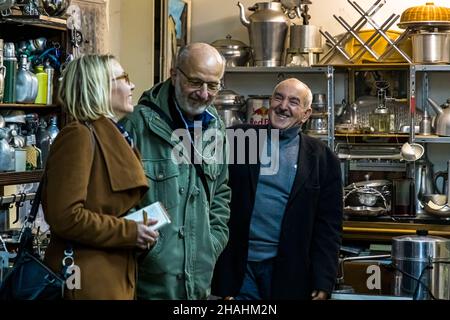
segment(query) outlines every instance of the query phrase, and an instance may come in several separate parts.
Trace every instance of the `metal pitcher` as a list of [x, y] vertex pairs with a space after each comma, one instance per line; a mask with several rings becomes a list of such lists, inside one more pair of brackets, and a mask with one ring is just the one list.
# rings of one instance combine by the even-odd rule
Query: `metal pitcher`
[[243, 3], [237, 2], [240, 9], [240, 19], [243, 25], [248, 28], [250, 43], [253, 52], [254, 62], [256, 66], [267, 66], [269, 67], [281, 65], [282, 55], [285, 46], [285, 42], [289, 24], [288, 19], [283, 12], [281, 3], [277, 2], [259, 2], [247, 9], [255, 12], [246, 19]]
[[426, 159], [420, 159], [415, 162], [415, 177], [416, 199], [416, 213], [425, 213], [423, 208], [429, 196], [435, 193], [435, 190], [433, 182], [433, 173], [432, 164]]

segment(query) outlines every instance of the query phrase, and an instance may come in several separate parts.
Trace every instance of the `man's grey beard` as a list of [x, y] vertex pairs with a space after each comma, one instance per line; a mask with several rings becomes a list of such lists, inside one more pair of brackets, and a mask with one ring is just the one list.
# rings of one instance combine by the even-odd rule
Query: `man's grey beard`
[[206, 109], [209, 104], [208, 103], [204, 105], [196, 106], [195, 107], [190, 104], [188, 100], [188, 97], [183, 96], [179, 83], [176, 83], [175, 88], [175, 95], [176, 101], [180, 109], [185, 113], [190, 116], [192, 116], [201, 115]]

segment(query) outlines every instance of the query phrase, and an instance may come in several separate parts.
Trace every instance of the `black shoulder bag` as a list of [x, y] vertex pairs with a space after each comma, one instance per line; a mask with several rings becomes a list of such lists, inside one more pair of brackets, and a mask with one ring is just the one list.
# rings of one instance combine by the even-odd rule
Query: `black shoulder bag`
[[[0, 300], [53, 300], [62, 299], [64, 294], [65, 280], [65, 276], [68, 266], [63, 267], [64, 271], [59, 274], [54, 272], [42, 262], [39, 256], [33, 252], [33, 246], [34, 236], [32, 233], [32, 225], [37, 215], [40, 202], [41, 202], [41, 195], [44, 178], [42, 178], [37, 190], [31, 209], [23, 228], [21, 232], [18, 253], [13, 267], [11, 271], [3, 281], [0, 288]], [[67, 251], [64, 254], [71, 257], [71, 252]]]

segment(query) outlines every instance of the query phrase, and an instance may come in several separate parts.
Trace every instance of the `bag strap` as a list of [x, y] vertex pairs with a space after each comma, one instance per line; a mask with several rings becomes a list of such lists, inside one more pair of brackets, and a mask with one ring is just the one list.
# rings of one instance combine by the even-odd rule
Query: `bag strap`
[[[139, 103], [148, 107], [158, 114], [171, 128], [174, 131], [179, 128], [175, 128], [175, 126], [173, 122], [161, 108], [151, 101], [147, 100], [143, 101]], [[197, 174], [200, 179], [205, 191], [207, 198], [208, 204], [211, 205], [211, 196], [209, 187], [206, 178], [204, 171], [201, 165], [197, 163], [193, 163], [195, 169]]]

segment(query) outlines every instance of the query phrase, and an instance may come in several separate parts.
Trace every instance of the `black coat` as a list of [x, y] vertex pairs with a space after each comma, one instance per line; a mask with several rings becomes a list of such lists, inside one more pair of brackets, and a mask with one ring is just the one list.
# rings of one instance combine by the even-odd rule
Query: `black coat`
[[[297, 172], [282, 222], [278, 253], [274, 263], [271, 299], [310, 299], [311, 293], [314, 289], [332, 292], [336, 277], [338, 262], [338, 255], [341, 239], [343, 212], [343, 190], [339, 160], [324, 143], [316, 139], [300, 133], [300, 148]], [[256, 187], [258, 182], [260, 165], [258, 160], [258, 164], [229, 164], [229, 183], [232, 190], [231, 215], [229, 222], [230, 236], [227, 246], [217, 262], [212, 283], [212, 294], [223, 297], [237, 295], [241, 287], [246, 269], [250, 220], [254, 205]], [[245, 125], [238, 127], [245, 131], [251, 128], [268, 128]], [[234, 159], [237, 153], [235, 142], [234, 149]], [[247, 155], [249, 144], [246, 143]]]

